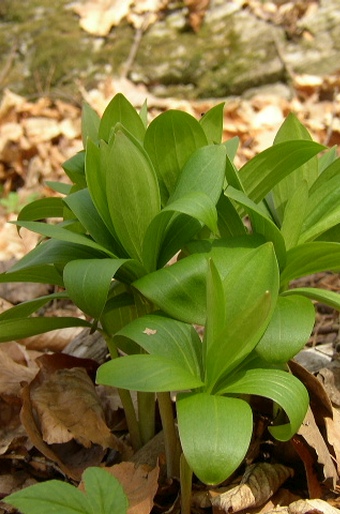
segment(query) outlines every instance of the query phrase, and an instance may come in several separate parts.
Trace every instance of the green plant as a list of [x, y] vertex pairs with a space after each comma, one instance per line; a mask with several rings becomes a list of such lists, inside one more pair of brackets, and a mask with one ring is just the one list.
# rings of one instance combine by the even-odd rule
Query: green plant
[[[32, 202], [37, 199], [37, 194], [33, 193], [26, 198], [24, 202], [20, 199], [20, 195], [16, 192], [9, 192], [8, 195], [0, 198], [0, 206], [4, 208], [7, 214], [13, 213], [18, 214], [24, 205]], [[1, 187], [0, 192], [1, 194]]]
[[[306, 343], [313, 327], [314, 311], [310, 299], [316, 299], [340, 310], [340, 302], [337, 293], [311, 288], [288, 289], [292, 279], [321, 271], [337, 271], [340, 267], [340, 209], [339, 205], [340, 163], [334, 148], [317, 157], [325, 148], [312, 140], [295, 116], [290, 115], [280, 129], [273, 146], [259, 154], [238, 170], [232, 162], [239, 142], [235, 138], [222, 144], [223, 104], [217, 105], [198, 121], [182, 111], [164, 112], [148, 125], [146, 104], [139, 114], [120, 93], [109, 104], [101, 120], [88, 105], [83, 110], [83, 137], [85, 149], [64, 164], [64, 170], [74, 185], [49, 183], [65, 197], [40, 199], [23, 208], [15, 224], [43, 235], [44, 240], [5, 274], [0, 275], [0, 281], [36, 281], [58, 285], [63, 291], [21, 304], [0, 315], [0, 341], [25, 337], [57, 328], [80, 325], [100, 330], [106, 339], [113, 360], [99, 368], [97, 381], [119, 387], [133, 446], [137, 449], [154, 435], [155, 392], [164, 428], [169, 476], [181, 470], [183, 513], [189, 512], [190, 485], [192, 469], [204, 482], [217, 483], [234, 471], [245, 456], [252, 432], [251, 398], [254, 393], [268, 397], [274, 402], [270, 430], [279, 440], [286, 440], [299, 428], [307, 407], [308, 397], [303, 385], [289, 373], [287, 363]], [[53, 298], [69, 298], [87, 315], [87, 319], [34, 317], [34, 312]], [[172, 389], [179, 391], [176, 404], [183, 456], [180, 463], [177, 453], [178, 441], [169, 393]], [[129, 390], [138, 390], [138, 416], [133, 406]], [[194, 325], [205, 326], [203, 341], [198, 336]], [[63, 219], [54, 224], [37, 221], [54, 217]], [[140, 375], [134, 377], [137, 364]]]
[[54, 480], [34, 485], [12, 494], [6, 497], [6, 503], [10, 504], [19, 509], [24, 514], [44, 514], [49, 511], [58, 514], [127, 514], [128, 500], [121, 485], [117, 479], [106, 471], [98, 467], [88, 467], [83, 474], [83, 481], [85, 489], [85, 494], [70, 484]]

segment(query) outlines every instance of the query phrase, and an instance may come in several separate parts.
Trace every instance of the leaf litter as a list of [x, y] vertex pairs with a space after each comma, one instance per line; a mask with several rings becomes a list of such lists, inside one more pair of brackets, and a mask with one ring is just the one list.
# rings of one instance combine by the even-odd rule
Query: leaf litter
[[[1, 345], [0, 405], [0, 493], [2, 497], [37, 480], [66, 477], [77, 484], [84, 469], [93, 465], [101, 465], [120, 480], [130, 501], [129, 514], [165, 513], [166, 498], [168, 512], [178, 512], [178, 482], [165, 480], [163, 447], [158, 437], [151, 466], [130, 462], [132, 453], [125, 435], [125, 425], [119, 412], [119, 401], [107, 401], [108, 394], [93, 385], [93, 371], [98, 364], [92, 360], [66, 356], [60, 353], [77, 334], [70, 333], [56, 344], [45, 334], [42, 339], [32, 338], [24, 344], [14, 342]], [[197, 482], [193, 487], [193, 512], [283, 512], [290, 514], [309, 512], [339, 513], [340, 434], [339, 391], [339, 370], [337, 364], [338, 317], [332, 312], [323, 312], [320, 305], [319, 316], [309, 347], [321, 347], [327, 339], [334, 349], [333, 367], [310, 373], [292, 362], [292, 371], [307, 385], [311, 398], [311, 407], [300, 430], [293, 440], [276, 446], [259, 431], [242, 480], [240, 472], [222, 487], [210, 491]], [[19, 206], [24, 205], [32, 192], [42, 196], [55, 194], [45, 184], [45, 180], [65, 179], [60, 165], [81, 148], [80, 106], [45, 97], [32, 102], [6, 89], [0, 103], [0, 180], [3, 197], [15, 191]], [[310, 131], [315, 139], [331, 146], [340, 143], [340, 107], [338, 90], [340, 79], [337, 75], [324, 77], [293, 75], [291, 90], [279, 88], [263, 89], [248, 97], [225, 99], [224, 139], [238, 136], [242, 144], [237, 158], [241, 164], [271, 144], [274, 135], [287, 114], [293, 110]], [[142, 84], [136, 85], [125, 77], [112, 77], [88, 91], [79, 88], [83, 98], [101, 114], [110, 98], [121, 90], [139, 108], [147, 97], [151, 118], [169, 108], [182, 109], [198, 117], [217, 102], [213, 100], [189, 101], [170, 98], [163, 99], [152, 96]], [[92, 30], [106, 30], [129, 15], [128, 21], [136, 27], [147, 11], [152, 11], [157, 18], [166, 2], [135, 2], [135, 10], [130, 10], [130, 2], [121, 2], [121, 9], [108, 17], [109, 2], [97, 1], [73, 4], [85, 28], [92, 3], [107, 17], [107, 25], [101, 24], [92, 16]], [[22, 239], [18, 238], [15, 227], [6, 223], [16, 217], [0, 202], [0, 258], [3, 262], [19, 258], [36, 245], [37, 236], [22, 231]], [[250, 7], [280, 24], [285, 15], [282, 4], [261, 6], [253, 0]], [[191, 2], [187, 4], [198, 31], [208, 2]], [[4, 309], [20, 300], [20, 287], [11, 291], [0, 290]], [[337, 275], [328, 275], [320, 278], [329, 282], [329, 289], [340, 291]], [[50, 307], [52, 315], [62, 307], [57, 303]], [[7, 507], [0, 503], [0, 512], [9, 512]], [[116, 459], [121, 460], [122, 453], [126, 461], [111, 465]], [[298, 13], [292, 10], [290, 24]], [[286, 24], [290, 20], [286, 4]], [[320, 277], [313, 277], [316, 284]]]

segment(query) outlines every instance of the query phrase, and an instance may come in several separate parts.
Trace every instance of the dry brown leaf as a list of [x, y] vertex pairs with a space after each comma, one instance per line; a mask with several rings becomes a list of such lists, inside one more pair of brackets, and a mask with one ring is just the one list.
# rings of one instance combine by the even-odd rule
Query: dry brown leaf
[[109, 447], [117, 449], [122, 447], [111, 433], [105, 422], [103, 411], [96, 393], [93, 383], [84, 368], [75, 368], [71, 369], [59, 369], [49, 376], [45, 376], [42, 382], [36, 387], [31, 387], [31, 397], [32, 405], [39, 417], [41, 426], [42, 436], [47, 444], [62, 443], [75, 439], [85, 447], [89, 447], [94, 443], [106, 448]]
[[311, 408], [309, 408], [303, 423], [299, 429], [298, 433], [308, 444], [311, 448], [315, 450], [317, 457], [317, 461], [323, 468], [324, 480], [330, 480], [334, 489], [338, 478], [338, 474], [326, 443], [317, 425]]
[[128, 13], [133, 0], [90, 0], [86, 2], [79, 2], [72, 4], [72, 8], [80, 17], [80, 26], [87, 32], [93, 35], [100, 36], [106, 36], [110, 31], [113, 26], [117, 26]]
[[339, 410], [334, 408], [333, 411], [333, 419], [329, 417], [325, 418], [327, 438], [328, 443], [333, 447], [336, 463], [338, 474], [340, 477], [340, 414]]
[[0, 349], [0, 365], [1, 369], [0, 380], [0, 394], [11, 395], [20, 397], [21, 385], [22, 382], [31, 382], [36, 375], [39, 369], [37, 365], [32, 361], [28, 367], [29, 358], [23, 347], [14, 342], [12, 343], [5, 343]]
[[299, 500], [290, 504], [289, 507], [289, 514], [304, 514], [309, 513], [322, 514], [339, 514], [340, 510], [333, 507], [327, 502], [323, 500], [319, 499], [310, 499], [306, 500]]
[[241, 510], [256, 507], [264, 504], [279, 488], [288, 478], [293, 476], [294, 472], [291, 468], [280, 464], [261, 463], [255, 464], [248, 467], [239, 485], [218, 496], [214, 497], [211, 501], [213, 506], [218, 508], [223, 511], [230, 513], [237, 512]]
[[208, 9], [210, 4], [210, 0], [185, 0], [185, 4], [189, 12], [188, 16], [188, 20], [189, 24], [194, 31], [198, 32], [204, 20], [205, 14]]
[[129, 503], [128, 514], [149, 514], [151, 511], [154, 503], [153, 500], [158, 488], [159, 465], [154, 468], [151, 468], [145, 465], [136, 466], [133, 462], [123, 462], [119, 464], [106, 469], [119, 480], [128, 498]]
[[53, 331], [23, 339], [21, 341], [28, 349], [56, 351], [57, 352], [62, 351], [73, 339], [79, 335], [81, 331], [81, 327], [67, 327], [69, 328], [58, 329]]

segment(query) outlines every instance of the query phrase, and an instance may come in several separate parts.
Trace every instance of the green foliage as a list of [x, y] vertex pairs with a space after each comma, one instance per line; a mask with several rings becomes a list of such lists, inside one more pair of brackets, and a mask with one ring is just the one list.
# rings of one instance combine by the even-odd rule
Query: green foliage
[[[98, 369], [97, 382], [143, 394], [179, 391], [176, 402], [180, 439], [186, 462], [202, 481], [216, 484], [227, 478], [244, 459], [252, 436], [253, 423], [250, 395], [261, 395], [273, 401], [273, 415], [268, 431], [279, 440], [287, 440], [298, 430], [308, 406], [308, 395], [304, 387], [289, 371], [286, 363], [307, 343], [316, 317], [311, 300], [321, 301], [340, 310], [339, 297], [336, 293], [312, 288], [290, 289], [290, 282], [296, 278], [323, 271], [340, 271], [340, 160], [333, 149], [317, 157], [325, 148], [314, 141], [294, 115], [289, 115], [280, 129], [272, 146], [247, 162], [239, 171], [233, 163], [238, 144], [237, 138], [222, 143], [223, 104], [214, 107], [198, 121], [189, 114], [173, 110], [163, 113], [148, 125], [146, 103], [139, 114], [122, 94], [113, 97], [101, 120], [87, 104], [82, 119], [84, 149], [66, 162], [63, 167], [73, 186], [55, 183], [51, 186], [65, 196], [61, 199], [42, 199], [29, 204], [20, 212], [16, 225], [39, 233], [43, 240], [7, 273], [0, 275], [0, 281], [31, 281], [56, 284], [63, 289], [62, 295], [75, 303], [92, 321], [62, 318], [48, 324], [34, 314], [52, 295], [13, 308], [0, 316], [1, 342], [72, 324], [90, 325], [101, 330], [107, 341], [113, 359]], [[139, 411], [139, 428], [131, 425], [136, 422], [127, 402], [125, 406], [129, 427], [136, 435], [144, 433], [143, 408]], [[193, 325], [205, 327], [202, 341]], [[167, 438], [169, 420], [162, 417]], [[52, 217], [59, 218], [55, 223], [40, 221]], [[119, 348], [127, 355], [117, 359]]]
[[52, 480], [44, 483], [40, 483], [24, 489], [10, 495], [5, 498], [5, 502], [17, 508], [24, 514], [46, 514], [46, 512], [52, 512], [56, 514], [127, 514], [128, 501], [122, 487], [117, 479], [102, 468], [88, 467], [83, 474], [83, 479], [85, 490], [85, 494], [70, 484], [56, 480]]

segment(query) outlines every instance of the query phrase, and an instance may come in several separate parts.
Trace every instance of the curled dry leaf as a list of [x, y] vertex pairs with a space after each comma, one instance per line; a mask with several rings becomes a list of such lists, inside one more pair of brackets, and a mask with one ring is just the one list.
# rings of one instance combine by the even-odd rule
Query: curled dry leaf
[[293, 476], [294, 473], [292, 469], [286, 466], [279, 464], [260, 463], [254, 464], [248, 467], [239, 485], [215, 497], [211, 501], [212, 505], [230, 514], [245, 509], [256, 507], [265, 503], [279, 488], [288, 478]]
[[31, 382], [37, 373], [39, 368], [33, 361], [30, 361], [27, 353], [23, 347], [18, 344], [13, 342], [14, 343], [6, 343], [0, 347], [0, 362], [1, 366], [0, 383], [0, 393], [9, 396], [20, 396], [21, 382]]
[[104, 455], [106, 448], [112, 448], [122, 453], [126, 452], [126, 445], [111, 433], [106, 424], [103, 410], [91, 379], [88, 373], [93, 374], [95, 362], [88, 359], [80, 359], [62, 354], [44, 355], [39, 361], [43, 367], [32, 382], [23, 389], [23, 407], [21, 413], [21, 420], [34, 446], [49, 459], [55, 462], [67, 476], [79, 480], [85, 468], [92, 465], [99, 465]]
[[332, 506], [327, 502], [323, 500], [319, 499], [310, 499], [306, 500], [299, 500], [292, 503], [288, 506], [288, 514], [304, 514], [308, 513], [323, 514], [338, 514], [340, 513], [339, 509], [337, 509]]

